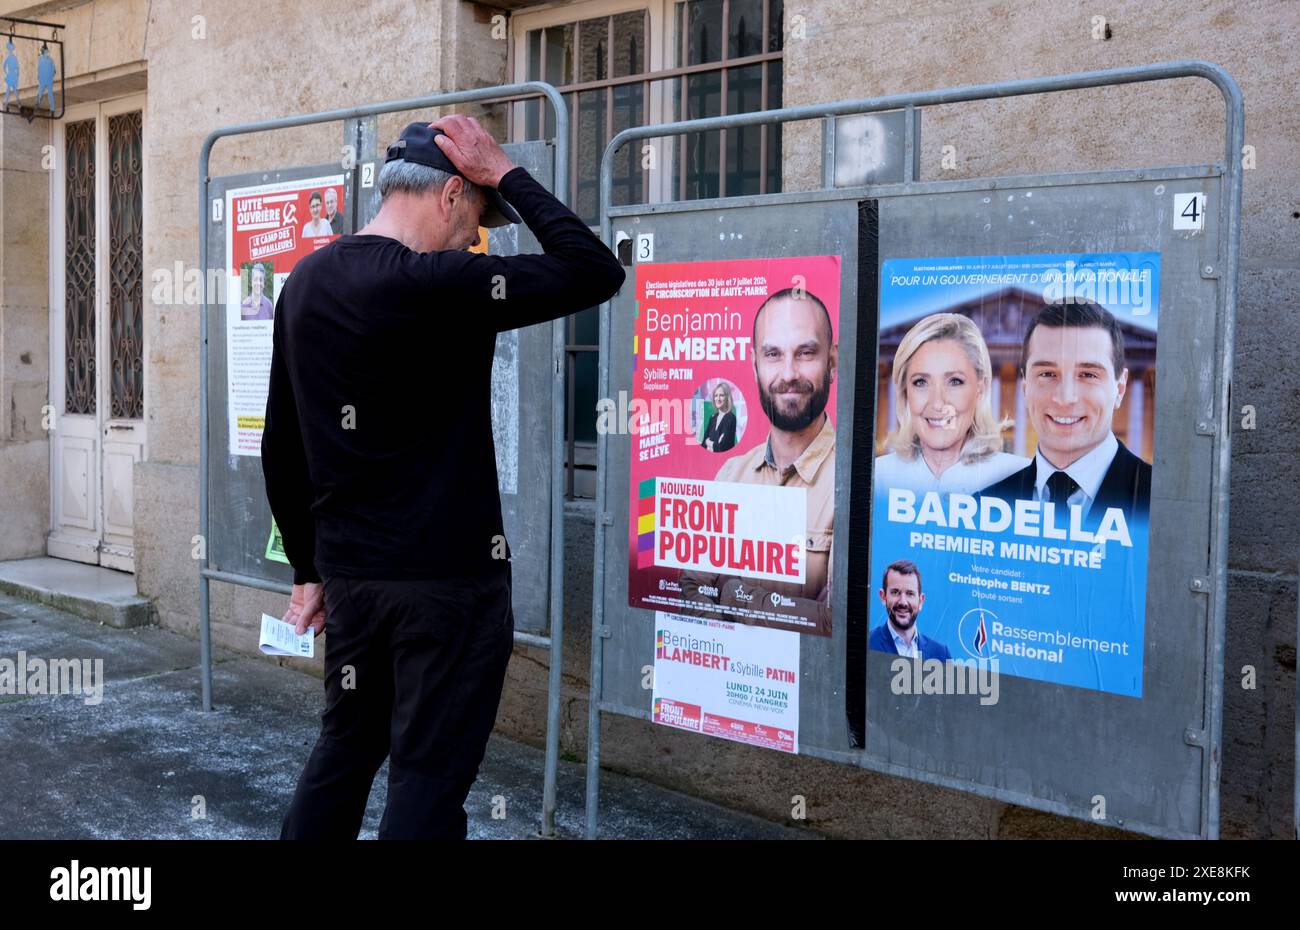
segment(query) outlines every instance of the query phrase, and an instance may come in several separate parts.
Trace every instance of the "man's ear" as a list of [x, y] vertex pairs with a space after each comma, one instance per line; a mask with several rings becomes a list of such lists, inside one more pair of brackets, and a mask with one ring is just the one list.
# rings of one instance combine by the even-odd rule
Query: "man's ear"
[[464, 179], [458, 176], [452, 176], [446, 183], [443, 188], [442, 193], [449, 211], [453, 204], [467, 193]]
[[1119, 409], [1126, 393], [1129, 370], [1125, 367], [1117, 380], [1117, 395], [1115, 403], [1115, 409]]

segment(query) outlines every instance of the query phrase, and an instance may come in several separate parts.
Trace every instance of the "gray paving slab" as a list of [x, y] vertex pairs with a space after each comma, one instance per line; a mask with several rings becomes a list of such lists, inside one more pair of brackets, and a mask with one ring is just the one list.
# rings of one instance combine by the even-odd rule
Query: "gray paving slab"
[[[317, 732], [324, 691], [320, 679], [262, 660], [216, 651], [214, 655], [214, 712], [201, 712], [197, 642], [159, 628], [116, 629], [43, 605], [0, 593], [0, 661], [71, 659], [102, 661], [103, 698], [96, 704], [94, 693], [50, 695], [0, 694], [0, 742], [6, 762], [0, 784], [0, 838], [273, 838]], [[602, 837], [635, 839], [814, 838], [814, 834], [774, 824], [614, 773], [604, 773], [601, 785]], [[471, 838], [535, 838], [541, 803], [543, 753], [537, 749], [494, 734], [479, 777], [467, 801]], [[562, 839], [582, 835], [584, 766], [562, 761], [558, 786], [557, 832]], [[361, 836], [374, 838], [386, 798], [386, 764], [374, 781]]]

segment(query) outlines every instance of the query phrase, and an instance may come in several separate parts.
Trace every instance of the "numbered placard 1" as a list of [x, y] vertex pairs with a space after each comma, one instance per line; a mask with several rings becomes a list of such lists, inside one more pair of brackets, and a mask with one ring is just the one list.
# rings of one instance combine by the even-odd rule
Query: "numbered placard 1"
[[370, 188], [374, 186], [375, 178], [375, 174], [374, 170], [375, 166], [375, 162], [367, 162], [362, 164], [361, 169], [361, 188]]

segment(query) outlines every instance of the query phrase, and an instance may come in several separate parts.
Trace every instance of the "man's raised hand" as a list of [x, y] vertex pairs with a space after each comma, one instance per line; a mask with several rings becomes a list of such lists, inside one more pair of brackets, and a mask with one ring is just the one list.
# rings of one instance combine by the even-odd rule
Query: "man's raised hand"
[[477, 185], [494, 188], [498, 186], [501, 178], [515, 166], [493, 137], [474, 118], [453, 114], [430, 124], [432, 128], [443, 130], [444, 135], [435, 136], [435, 142], [468, 180]]

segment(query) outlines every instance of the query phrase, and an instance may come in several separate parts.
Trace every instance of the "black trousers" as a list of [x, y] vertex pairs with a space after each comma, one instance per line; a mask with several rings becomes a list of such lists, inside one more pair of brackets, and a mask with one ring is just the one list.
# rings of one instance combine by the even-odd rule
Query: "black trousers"
[[390, 760], [387, 805], [378, 831], [379, 839], [465, 839], [468, 826], [463, 804], [476, 777], [494, 723], [513, 642], [510, 564], [506, 562], [479, 577], [415, 581], [326, 579], [324, 585], [326, 607], [325, 706], [320, 734], [301, 777], [281, 830], [281, 839], [356, 839], [374, 777], [386, 757]]

